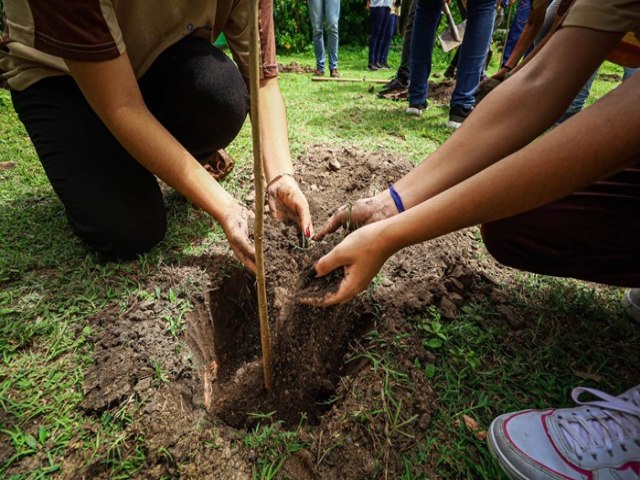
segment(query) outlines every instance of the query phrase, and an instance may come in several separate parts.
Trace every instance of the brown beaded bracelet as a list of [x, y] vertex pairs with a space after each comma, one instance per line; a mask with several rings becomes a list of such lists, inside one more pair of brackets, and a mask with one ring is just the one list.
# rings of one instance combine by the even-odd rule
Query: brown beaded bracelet
[[295, 181], [295, 177], [293, 173], [285, 172], [286, 173], [282, 173], [276, 176], [269, 181], [267, 185], [267, 189], [274, 183], [285, 176], [289, 176], [293, 178]]

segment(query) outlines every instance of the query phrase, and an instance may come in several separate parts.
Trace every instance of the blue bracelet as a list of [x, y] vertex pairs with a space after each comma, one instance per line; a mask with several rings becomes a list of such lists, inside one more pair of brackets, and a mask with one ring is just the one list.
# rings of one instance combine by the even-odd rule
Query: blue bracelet
[[405, 207], [404, 206], [401, 198], [397, 191], [395, 189], [392, 183], [389, 187], [390, 194], [394, 202], [399, 213], [405, 211]]

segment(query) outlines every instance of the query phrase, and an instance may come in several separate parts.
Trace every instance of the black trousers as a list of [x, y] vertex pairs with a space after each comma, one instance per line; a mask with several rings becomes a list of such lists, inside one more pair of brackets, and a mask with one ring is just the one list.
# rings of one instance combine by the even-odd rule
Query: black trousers
[[[43, 79], [22, 92], [11, 92], [14, 108], [26, 128], [50, 182], [63, 204], [72, 229], [98, 252], [117, 258], [128, 259], [147, 251], [164, 238], [166, 230], [166, 214], [158, 184], [155, 177], [126, 152], [94, 112], [70, 75]], [[159, 121], [196, 157], [204, 157], [229, 144], [238, 133], [247, 115], [249, 102], [246, 85], [236, 65], [219, 50], [203, 40], [186, 38], [162, 53], [139, 83], [146, 104]]]
[[542, 274], [563, 277], [571, 277], [616, 286], [638, 288], [640, 284], [640, 160], [635, 165], [557, 201], [527, 212], [481, 226], [483, 238], [489, 251], [499, 262], [519, 269]]

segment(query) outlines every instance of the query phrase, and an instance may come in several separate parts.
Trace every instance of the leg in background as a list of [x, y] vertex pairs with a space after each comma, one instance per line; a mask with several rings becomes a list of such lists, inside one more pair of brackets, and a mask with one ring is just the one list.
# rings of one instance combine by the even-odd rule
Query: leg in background
[[[531, 0], [520, 0], [517, 7], [515, 17], [510, 25], [505, 47], [503, 59], [503, 66], [509, 58], [527, 22], [531, 8]], [[525, 56], [531, 51], [532, 46], [527, 49]]]
[[330, 70], [337, 70], [338, 66], [339, 31], [340, 5], [340, 0], [324, 0], [325, 10], [325, 15], [327, 26], [327, 46], [329, 61], [329, 66]]
[[374, 63], [380, 67], [382, 66], [383, 48], [384, 50], [385, 38], [387, 29], [390, 18], [390, 7], [380, 7], [382, 14], [382, 18], [379, 31], [377, 35], [375, 49], [374, 59]]
[[451, 107], [457, 106], [468, 110], [475, 105], [475, 94], [478, 87], [483, 70], [485, 57], [490, 44], [497, 0], [468, 0], [468, 15], [466, 29], [462, 44], [459, 48], [460, 52], [457, 68], [456, 84], [451, 101]]
[[408, 84], [409, 80], [410, 67], [409, 63], [410, 59], [410, 52], [411, 40], [415, 15], [417, 0], [411, 0], [405, 24], [403, 36], [403, 44], [400, 65], [397, 72], [396, 77], [399, 81], [406, 85]]
[[428, 87], [428, 78], [430, 74], [432, 63], [432, 55], [435, 36], [441, 15], [441, 11], [443, 4], [443, 0], [413, 0], [417, 3], [411, 42], [410, 70], [409, 102], [412, 106], [426, 103]]
[[378, 39], [381, 34], [385, 19], [384, 10], [387, 7], [371, 7], [370, 10], [371, 32], [369, 42], [369, 66], [375, 66], [377, 59], [377, 55]]
[[308, 7], [312, 30], [312, 38], [316, 60], [316, 69], [319, 71], [324, 71], [325, 67], [325, 54], [323, 32], [323, 8], [324, 0], [308, 0]]
[[380, 62], [383, 66], [388, 67], [388, 56], [392, 40], [397, 28], [397, 15], [390, 13], [385, 29], [383, 37], [383, 41], [381, 51], [381, 60]]

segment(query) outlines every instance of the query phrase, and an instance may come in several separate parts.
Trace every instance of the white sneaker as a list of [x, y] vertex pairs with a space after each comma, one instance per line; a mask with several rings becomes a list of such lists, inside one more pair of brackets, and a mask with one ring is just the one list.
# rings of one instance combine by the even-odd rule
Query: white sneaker
[[410, 104], [408, 108], [406, 110], [406, 114], [412, 116], [421, 116], [424, 110], [428, 109], [428, 105], [426, 102], [423, 104]]
[[[640, 480], [640, 384], [617, 397], [593, 389], [575, 388], [572, 394], [573, 398], [580, 406], [568, 409], [530, 410], [502, 415], [494, 420], [489, 428], [488, 439], [489, 448], [510, 478], [523, 480]], [[587, 391], [600, 399], [590, 402], [580, 402], [579, 397]]]

